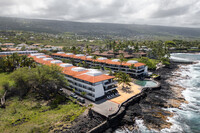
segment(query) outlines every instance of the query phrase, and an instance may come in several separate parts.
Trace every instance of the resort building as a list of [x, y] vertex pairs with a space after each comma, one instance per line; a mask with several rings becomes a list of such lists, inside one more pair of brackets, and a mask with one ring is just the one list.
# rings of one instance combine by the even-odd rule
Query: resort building
[[5, 52], [0, 52], [0, 56], [12, 55], [14, 53], [22, 54], [27, 55], [37, 53], [39, 51], [7, 51]]
[[121, 71], [126, 73], [133, 77], [138, 78], [145, 76], [148, 72], [148, 68], [145, 64], [141, 63], [138, 62], [133, 60], [129, 60], [128, 62], [122, 62], [121, 64], [119, 59], [111, 59], [113, 60], [108, 59], [105, 57], [101, 57], [97, 59], [93, 59], [93, 56], [86, 56], [82, 54], [80, 54], [74, 55], [73, 53], [69, 53], [60, 52], [52, 54], [52, 57], [59, 59], [74, 59], [72, 60], [76, 63], [82, 63], [84, 60], [87, 63], [90, 68], [93, 67], [100, 67], [103, 71], [105, 67], [106, 68], [110, 68], [112, 71], [116, 72], [117, 71]]
[[64, 73], [67, 80], [68, 80], [69, 84], [68, 88], [72, 90], [73, 88], [75, 91], [75, 92], [81, 95], [84, 94], [81, 92], [85, 92], [85, 97], [93, 101], [96, 101], [102, 98], [103, 98], [112, 91], [116, 91], [117, 85], [116, 87], [117, 82], [113, 80], [114, 78], [114, 76], [110, 76], [102, 73], [101, 71], [94, 69], [85, 69], [87, 68], [73, 66], [72, 64], [64, 63], [62, 61], [58, 60], [54, 60], [53, 58], [49, 58], [49, 56], [45, 55], [42, 54], [44, 53], [38, 53], [36, 54], [32, 54], [28, 57], [32, 57], [37, 63], [47, 65], [51, 65], [53, 64], [61, 67], [62, 69], [63, 75]]
[[100, 56], [108, 58], [119, 58], [121, 53], [122, 55], [123, 53], [124, 58], [128, 59], [132, 58], [136, 58], [145, 57], [147, 56], [147, 54], [142, 52], [135, 53], [131, 53], [120, 50], [117, 52], [113, 52], [113, 50], [108, 50], [110, 51], [105, 51], [101, 53], [100, 51], [96, 51], [93, 53], [91, 54], [93, 55]]

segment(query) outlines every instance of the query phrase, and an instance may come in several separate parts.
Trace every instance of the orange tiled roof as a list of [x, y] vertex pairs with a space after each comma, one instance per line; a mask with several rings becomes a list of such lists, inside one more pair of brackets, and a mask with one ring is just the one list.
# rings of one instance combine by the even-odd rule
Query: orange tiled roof
[[[99, 82], [105, 80], [114, 78], [114, 76], [111, 76], [103, 74], [98, 76], [91, 76], [86, 74], [84, 74], [90, 70], [79, 71], [81, 72], [73, 71], [72, 68], [76, 68], [76, 66], [72, 66], [70, 67], [60, 67], [63, 68], [62, 72], [67, 75], [73, 76], [73, 77], [83, 80], [93, 83]], [[29, 57], [31, 57], [38, 63], [40, 63], [46, 65], [52, 65], [51, 61], [44, 61], [43, 58], [37, 58], [34, 56], [29, 55]], [[59, 65], [64, 63], [58, 63], [60, 64], [56, 64], [54, 65], [61, 66]], [[46, 55], [45, 55], [43, 56], [50, 57]], [[66, 56], [68, 56], [67, 54]]]
[[6, 45], [4, 46], [8, 45], [12, 46], [16, 44], [10, 43], [5, 43], [1, 45]]
[[15, 48], [0, 48], [4, 51], [17, 51], [17, 49]]
[[[51, 55], [56, 55], [66, 57], [76, 58], [84, 60], [88, 60], [96, 62], [100, 62], [108, 64], [119, 65], [120, 65], [120, 62], [113, 62], [112, 60], [108, 59], [104, 60], [100, 60], [98, 59], [94, 60], [90, 58], [86, 58], [85, 56], [78, 57], [75, 55], [71, 55], [61, 54], [55, 53]], [[134, 66], [136, 67], [143, 66], [146, 64], [142, 63], [135, 63]], [[133, 64], [124, 62], [121, 64], [124, 66], [130, 66]]]
[[105, 74], [97, 76], [92, 76], [85, 74], [79, 74], [81, 75], [77, 75], [73, 77], [80, 79], [93, 83], [99, 82], [105, 80], [111, 79], [115, 77], [113, 76], [105, 75]]

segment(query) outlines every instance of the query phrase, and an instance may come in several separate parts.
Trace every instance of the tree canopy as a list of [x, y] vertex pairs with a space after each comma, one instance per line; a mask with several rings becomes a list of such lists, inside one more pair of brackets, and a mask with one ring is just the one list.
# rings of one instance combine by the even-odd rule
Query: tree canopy
[[62, 73], [61, 75], [61, 71], [62, 71], [60, 67], [54, 65], [50, 66], [40, 65], [42, 66], [38, 66], [35, 68], [30, 68], [26, 67], [17, 69], [17, 70], [12, 73], [10, 78], [15, 81], [15, 87], [19, 92], [21, 97], [25, 95], [29, 92], [33, 92], [34, 93], [38, 96], [43, 99], [48, 100], [56, 96], [56, 95], [61, 88], [67, 85], [67, 83], [66, 79]]
[[34, 58], [30, 58], [26, 55], [19, 55], [16, 53], [13, 54], [9, 56], [4, 57], [0, 59], [0, 69], [5, 72], [11, 72], [19, 68], [24, 67], [36, 67], [36, 65], [33, 59]]
[[115, 76], [115, 80], [117, 80], [119, 84], [122, 84], [122, 88], [124, 88], [125, 85], [130, 86], [131, 86], [130, 83], [132, 80], [130, 76], [130, 75], [120, 71], [121, 72], [116, 73]]

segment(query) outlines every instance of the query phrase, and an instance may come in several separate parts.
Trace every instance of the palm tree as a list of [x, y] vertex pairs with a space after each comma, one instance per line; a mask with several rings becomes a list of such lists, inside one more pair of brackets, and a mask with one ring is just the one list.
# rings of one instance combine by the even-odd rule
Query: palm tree
[[35, 67], [36, 65], [36, 64], [33, 59], [34, 58], [29, 58], [28, 56], [24, 55], [20, 56], [16, 53], [15, 53], [10, 56], [3, 57], [1, 60], [1, 69], [2, 69], [7, 72], [10, 72], [21, 67]]
[[125, 61], [124, 56], [121, 52], [119, 59], [120, 61], [120, 65], [119, 70], [120, 70], [123, 62]]
[[95, 54], [92, 58], [93, 62], [93, 66], [94, 66], [94, 62], [97, 58], [97, 56]]
[[80, 62], [76, 65], [79, 67], [83, 67], [83, 63], [82, 65]]
[[122, 89], [123, 89], [125, 85], [130, 86], [131, 86], [130, 82], [132, 82], [132, 80], [130, 76], [130, 75], [127, 74], [123, 72], [119, 72], [115, 74], [115, 80], [117, 80], [119, 84], [122, 84]]
[[75, 55], [77, 52], [77, 50], [75, 46], [72, 46], [71, 50]]
[[135, 69], [136, 67], [135, 68], [134, 64], [132, 64], [128, 67], [131, 69]]

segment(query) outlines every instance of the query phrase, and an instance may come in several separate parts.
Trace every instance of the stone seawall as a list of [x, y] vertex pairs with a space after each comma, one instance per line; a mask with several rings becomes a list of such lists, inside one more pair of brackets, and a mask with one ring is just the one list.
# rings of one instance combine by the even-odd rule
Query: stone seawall
[[107, 120], [102, 123], [89, 131], [87, 132], [90, 133], [101, 133], [108, 129], [108, 128], [112, 128], [116, 127], [121, 123], [119, 123], [123, 118], [126, 112], [127, 107], [133, 103], [139, 103], [140, 100], [146, 97], [149, 92], [153, 90], [151, 89], [160, 89], [160, 85], [158, 82], [158, 86], [153, 88], [143, 88], [141, 93], [138, 94], [128, 99], [120, 105], [119, 109], [113, 114], [108, 116]]

